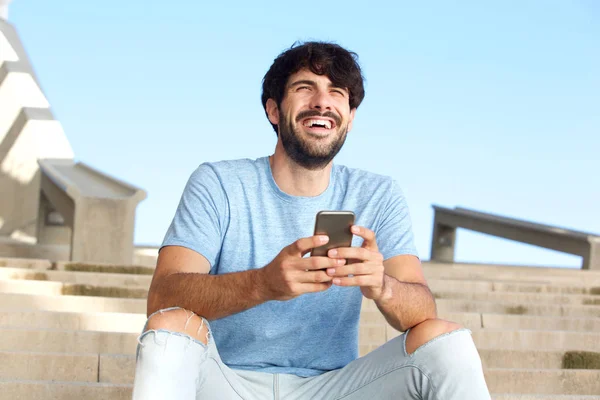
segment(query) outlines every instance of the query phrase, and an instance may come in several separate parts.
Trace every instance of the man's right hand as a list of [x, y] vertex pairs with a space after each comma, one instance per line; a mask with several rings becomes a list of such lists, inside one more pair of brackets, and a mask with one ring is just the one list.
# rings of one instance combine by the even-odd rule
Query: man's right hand
[[327, 268], [340, 266], [345, 264], [346, 260], [342, 259], [334, 259], [327, 257], [303, 257], [311, 250], [328, 242], [328, 236], [317, 235], [298, 240], [286, 247], [276, 256], [274, 260], [262, 269], [262, 280], [268, 300], [289, 300], [303, 294], [327, 290], [332, 284], [332, 278], [325, 272]]

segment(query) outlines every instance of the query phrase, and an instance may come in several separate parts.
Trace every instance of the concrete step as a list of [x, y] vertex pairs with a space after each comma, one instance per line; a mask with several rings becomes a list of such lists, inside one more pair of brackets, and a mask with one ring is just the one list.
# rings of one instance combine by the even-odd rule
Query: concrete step
[[98, 378], [99, 355], [95, 354], [82, 354], [35, 352], [0, 351], [0, 378], [5, 379], [48, 380], [89, 382], [97, 382]]
[[51, 281], [33, 280], [12, 280], [0, 279], [0, 292], [5, 293], [15, 293], [58, 296], [65, 295], [98, 296], [105, 297], [128, 298], [147, 299], [147, 289], [109, 286], [99, 285], [75, 284]]
[[146, 321], [146, 314], [87, 312], [65, 312], [43, 311], [0, 311], [0, 327], [15, 328], [46, 329], [121, 332], [140, 333]]
[[60, 296], [9, 293], [0, 293], [0, 311], [17, 311], [36, 310], [57, 311], [80, 312], [104, 312], [135, 313], [142, 314], [146, 313], [146, 299], [138, 299], [113, 298], [105, 297], [79, 296], [66, 295]]
[[148, 275], [142, 275], [109, 273], [86, 272], [74, 271], [61, 271], [41, 269], [35, 269], [13, 268], [5, 267], [0, 269], [0, 279], [11, 279], [34, 280], [51, 281], [75, 284], [122, 287], [127, 288], [133, 288], [148, 289], [150, 285], [152, 277]]
[[490, 392], [507, 394], [512, 393], [518, 394], [555, 395], [598, 395], [600, 392], [600, 370], [558, 370], [536, 369], [513, 369], [491, 368], [484, 371], [487, 384]]
[[564, 295], [549, 293], [534, 293], [512, 292], [469, 292], [459, 291], [455, 292], [445, 291], [434, 291], [433, 293], [436, 299], [462, 299], [487, 302], [499, 302], [514, 301], [529, 304], [544, 304], [577, 305], [600, 305], [600, 296], [596, 295], [582, 295], [576, 294], [568, 295]]
[[600, 369], [600, 353], [588, 352], [566, 351], [562, 350], [558, 351], [545, 351], [494, 349], [482, 349], [478, 349], [484, 368], [503, 368], [558, 369]]
[[530, 350], [562, 350], [581, 351], [600, 352], [600, 332], [547, 331], [519, 330], [493, 330], [484, 329], [480, 330], [472, 331], [473, 339], [478, 349]]
[[[600, 332], [551, 331], [490, 329], [472, 330], [472, 337], [478, 349], [509, 350], [554, 351], [577, 351], [600, 352]], [[385, 327], [386, 331], [385, 340], [371, 340], [363, 334], [364, 339], [360, 343], [366, 345], [370, 345], [369, 352], [375, 346], [402, 334], [389, 326]]]
[[78, 400], [84, 399], [105, 400], [130, 400], [132, 396], [132, 385], [125, 385], [104, 383], [45, 381], [23, 380], [0, 380], [0, 400], [20, 400], [43, 399]]
[[0, 351], [11, 351], [77, 353], [88, 353], [135, 354], [139, 333], [105, 332], [38, 329], [0, 328]]
[[574, 306], [570, 305], [542, 304], [529, 304], [509, 298], [502, 301], [478, 301], [462, 299], [437, 299], [436, 302], [439, 313], [458, 312], [473, 312], [499, 314], [522, 315], [548, 316], [567, 317], [600, 318], [600, 306], [588, 305], [578, 305]]
[[[581, 331], [600, 332], [600, 318], [562, 317], [525, 316], [521, 315], [491, 314], [485, 313], [481, 315], [482, 327], [488, 329], [504, 329], [527, 330], [546, 330], [550, 331], [554, 330], [563, 331]], [[466, 315], [458, 313], [452, 313], [452, 315]], [[454, 321], [465, 326], [462, 322]]]
[[141, 275], [153, 275], [155, 268], [135, 265], [117, 265], [101, 263], [92, 263], [70, 262], [55, 262], [53, 268], [57, 270], [68, 271], [97, 272], [95, 273], [117, 273]]
[[566, 268], [549, 268], [514, 266], [503, 266], [468, 264], [445, 264], [424, 262], [423, 265], [424, 274], [427, 280], [434, 279], [488, 280], [518, 282], [558, 283], [566, 285], [571, 284], [579, 285], [583, 283], [587, 286], [600, 286], [600, 271], [586, 270]]
[[455, 292], [459, 291], [464, 292], [513, 292], [536, 293], [570, 294], [593, 295], [600, 295], [600, 287], [596, 286], [589, 286], [584, 282], [568, 285], [560, 283], [554, 283], [511, 281], [487, 280], [453, 279], [429, 279], [428, 284], [432, 291], [441, 292], [446, 291]]
[[24, 258], [0, 257], [0, 267], [24, 268], [25, 269], [37, 269], [44, 270], [52, 268], [52, 262], [46, 259]]
[[134, 379], [136, 362], [135, 355], [125, 355], [82, 353], [61, 353], [14, 351], [0, 351], [0, 377], [5, 380], [11, 379], [20, 380], [48, 380], [63, 381], [115, 383], [132, 384]]

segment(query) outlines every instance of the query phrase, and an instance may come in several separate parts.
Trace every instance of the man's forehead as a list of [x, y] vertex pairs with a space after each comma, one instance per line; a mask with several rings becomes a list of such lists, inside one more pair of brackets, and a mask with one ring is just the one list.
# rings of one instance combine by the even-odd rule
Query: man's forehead
[[327, 75], [319, 75], [314, 73], [308, 69], [302, 69], [297, 72], [291, 75], [290, 76], [287, 83], [288, 86], [292, 84], [297, 81], [303, 80], [307, 80], [314, 81], [317, 83], [323, 83], [327, 85], [332, 85], [331, 81]]

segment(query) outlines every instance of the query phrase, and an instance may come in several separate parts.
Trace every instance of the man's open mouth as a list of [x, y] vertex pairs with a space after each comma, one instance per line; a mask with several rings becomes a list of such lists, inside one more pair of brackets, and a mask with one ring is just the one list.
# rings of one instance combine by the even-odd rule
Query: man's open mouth
[[314, 118], [308, 118], [306, 119], [302, 122], [303, 126], [310, 128], [317, 129], [325, 129], [329, 130], [330, 129], [335, 128], [335, 121], [329, 120], [331, 119], [320, 118], [316, 118], [312, 117]]

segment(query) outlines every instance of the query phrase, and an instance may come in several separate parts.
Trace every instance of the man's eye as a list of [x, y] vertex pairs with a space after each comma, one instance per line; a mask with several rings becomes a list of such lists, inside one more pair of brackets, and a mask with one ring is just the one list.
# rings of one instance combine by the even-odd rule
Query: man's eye
[[310, 89], [309, 86], [300, 86], [296, 89], [301, 90], [306, 90]]
[[345, 96], [345, 92], [344, 92], [340, 90], [333, 90], [334, 93], [342, 96]]

